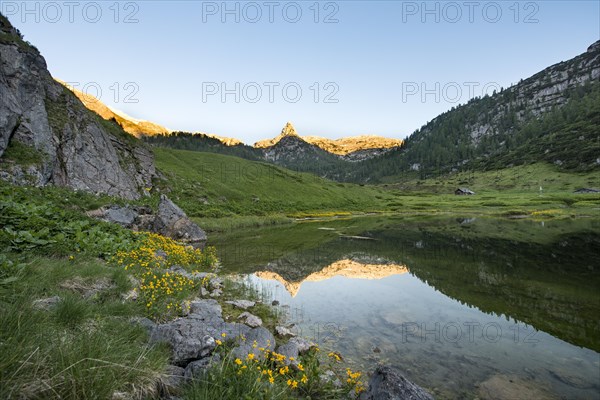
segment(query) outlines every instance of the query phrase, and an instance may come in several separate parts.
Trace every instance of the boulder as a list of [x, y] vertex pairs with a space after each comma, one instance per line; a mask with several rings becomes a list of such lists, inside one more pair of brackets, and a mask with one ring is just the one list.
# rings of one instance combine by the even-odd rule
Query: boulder
[[276, 352], [286, 357], [284, 361], [285, 365], [297, 365], [298, 361], [299, 351], [298, 345], [293, 342], [289, 342], [281, 345], [277, 348]]
[[153, 231], [160, 234], [177, 240], [181, 240], [192, 243], [203, 242], [207, 240], [206, 233], [196, 224], [189, 219], [184, 212], [165, 195], [161, 195], [158, 211], [155, 218]]
[[123, 207], [117, 206], [110, 206], [104, 213], [103, 217], [106, 221], [119, 224], [126, 227], [131, 227], [134, 223], [138, 215], [138, 213], [132, 208], [128, 206]]
[[196, 224], [189, 219], [184, 212], [169, 199], [166, 195], [162, 195], [158, 210], [156, 214], [152, 214], [152, 209], [145, 206], [137, 206], [125, 205], [127, 206], [113, 205], [86, 212], [88, 216], [94, 218], [113, 223], [138, 231], [151, 231], [173, 239], [187, 242], [192, 244], [207, 241], [206, 233]]
[[253, 328], [257, 327], [262, 326], [262, 322], [263, 323], [261, 318], [252, 314], [248, 312], [244, 312], [237, 318], [243, 321], [242, 322], [249, 326]]
[[316, 344], [303, 338], [299, 337], [294, 337], [289, 340], [289, 343], [294, 343], [297, 347], [300, 354], [303, 354], [309, 351], [311, 348], [316, 347]]
[[53, 296], [51, 297], [38, 299], [34, 301], [32, 305], [34, 309], [43, 310], [48, 310], [56, 306], [61, 300], [62, 299], [58, 296]]
[[167, 366], [167, 367], [164, 375], [160, 377], [158, 383], [159, 391], [163, 397], [166, 397], [180, 394], [181, 390], [181, 387], [185, 380], [184, 374], [185, 370], [180, 367], [172, 365]]
[[427, 392], [422, 388], [406, 379], [399, 371], [388, 366], [378, 366], [369, 381], [369, 386], [367, 391], [361, 395], [361, 400], [433, 400], [432, 395]]
[[201, 379], [209, 368], [221, 361], [221, 358], [219, 354], [214, 354], [210, 357], [207, 357], [200, 360], [189, 363], [185, 369], [184, 377], [189, 380], [196, 379]]
[[333, 385], [333, 387], [337, 388], [341, 388], [342, 387], [342, 383], [338, 377], [337, 379], [337, 377], [333, 371], [329, 370], [327, 370], [327, 371], [319, 376], [321, 382], [325, 383], [329, 383]]
[[293, 337], [297, 335], [289, 329], [285, 327], [281, 326], [276, 326], [275, 330], [276, 334], [280, 337]]
[[208, 299], [194, 301], [190, 303], [189, 315], [164, 324], [157, 325], [153, 330], [151, 336], [151, 342], [167, 342], [172, 348], [171, 363], [180, 366], [185, 366], [191, 362], [204, 358], [210, 355], [216, 346], [215, 338], [220, 337], [223, 332], [227, 337], [234, 338], [249, 332], [250, 328], [242, 324], [225, 323], [223, 319], [220, 305], [214, 300]]
[[257, 358], [262, 359], [264, 356], [264, 352], [260, 350], [261, 348], [272, 351], [275, 349], [276, 343], [274, 336], [270, 331], [263, 327], [259, 327], [249, 330], [244, 336], [236, 338], [236, 344], [239, 345], [232, 350], [232, 357], [242, 359], [246, 358], [248, 354], [253, 353]]

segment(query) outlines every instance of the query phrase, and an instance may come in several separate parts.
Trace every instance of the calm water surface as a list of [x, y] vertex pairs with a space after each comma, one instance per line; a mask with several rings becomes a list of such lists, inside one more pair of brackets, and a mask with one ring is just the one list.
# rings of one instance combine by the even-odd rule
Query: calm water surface
[[541, 398], [600, 399], [600, 321], [599, 273], [600, 223], [594, 220], [541, 221], [482, 218], [409, 219], [380, 217], [327, 221], [310, 221], [282, 227], [235, 232], [212, 238], [226, 271], [242, 275], [273, 299], [279, 300], [297, 332], [343, 354], [355, 368], [370, 370], [380, 361], [400, 368], [408, 378], [427, 388], [440, 398]]

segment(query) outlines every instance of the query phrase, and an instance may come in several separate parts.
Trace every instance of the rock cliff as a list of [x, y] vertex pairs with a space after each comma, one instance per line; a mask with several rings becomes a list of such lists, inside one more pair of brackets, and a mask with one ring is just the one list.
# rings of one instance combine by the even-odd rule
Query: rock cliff
[[115, 123], [106, 121], [87, 109], [77, 97], [53, 79], [48, 70], [44, 59], [36, 48], [24, 41], [21, 35], [4, 16], [0, 15], [0, 178], [19, 184], [34, 184], [40, 186], [51, 184], [131, 199], [139, 198], [151, 185], [155, 170], [152, 153], [134, 138], [127, 134]]

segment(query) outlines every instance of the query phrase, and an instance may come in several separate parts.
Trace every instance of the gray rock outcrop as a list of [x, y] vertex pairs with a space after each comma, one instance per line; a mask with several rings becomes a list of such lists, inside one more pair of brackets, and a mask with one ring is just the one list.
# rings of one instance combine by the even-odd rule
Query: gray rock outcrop
[[255, 315], [248, 312], [243, 313], [237, 318], [247, 325], [253, 328], [257, 327], [262, 326], [263, 323], [261, 318]]
[[[151, 187], [155, 170], [152, 153], [138, 141], [124, 132], [118, 125], [103, 119], [90, 111], [67, 89], [53, 79], [47, 69], [46, 62], [37, 49], [27, 43], [6, 18], [0, 15], [0, 162], [0, 178], [19, 184], [33, 184], [41, 186], [52, 184], [95, 193], [111, 195], [129, 199], [137, 199]], [[11, 158], [10, 150], [11, 144], [26, 149], [28, 154], [27, 160]]]
[[388, 366], [379, 366], [374, 372], [369, 381], [369, 386], [367, 391], [361, 395], [361, 400], [433, 400], [432, 396], [422, 388], [408, 380], [398, 371]]
[[261, 360], [265, 356], [261, 348], [271, 351], [275, 350], [276, 341], [272, 333], [267, 329], [263, 327], [258, 327], [250, 330], [242, 336], [236, 339], [237, 346], [232, 351], [232, 356], [243, 359], [247, 357], [247, 355], [251, 353]]
[[161, 195], [161, 200], [159, 206], [158, 211], [155, 215], [149, 207], [141, 206], [123, 206], [113, 205], [88, 212], [87, 215], [93, 218], [101, 219], [108, 222], [120, 224], [125, 227], [138, 231], [151, 231], [178, 240], [190, 243], [195, 243], [204, 242], [208, 239], [206, 233], [195, 223], [188, 218], [186, 214], [165, 195]]
[[254, 301], [246, 300], [234, 300], [232, 301], [227, 301], [224, 303], [230, 304], [238, 308], [245, 310], [251, 307], [254, 307], [256, 303]]
[[204, 299], [191, 302], [189, 315], [164, 324], [156, 325], [151, 334], [151, 342], [167, 342], [171, 347], [172, 351], [171, 360], [172, 364], [183, 367], [194, 361], [208, 357], [216, 347], [216, 342], [215, 338], [219, 338], [223, 332], [227, 337], [234, 338], [249, 333], [250, 329], [247, 325], [235, 323], [227, 323], [223, 321], [221, 307], [215, 299]]
[[299, 348], [297, 344], [293, 342], [288, 342], [278, 347], [276, 352], [286, 357], [284, 361], [285, 365], [297, 365], [298, 361], [299, 353]]
[[206, 241], [207, 237], [205, 232], [196, 224], [189, 219], [186, 214], [165, 195], [161, 195], [161, 199], [154, 223], [153, 231], [175, 239], [191, 242], [197, 242]]

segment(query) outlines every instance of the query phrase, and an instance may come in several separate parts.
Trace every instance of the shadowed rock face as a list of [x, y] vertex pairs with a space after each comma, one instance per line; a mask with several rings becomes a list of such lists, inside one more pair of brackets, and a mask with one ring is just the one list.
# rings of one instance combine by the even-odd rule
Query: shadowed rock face
[[97, 115], [91, 112], [69, 91], [53, 79], [47, 69], [45, 60], [35, 48], [22, 40], [20, 33], [12, 27], [6, 18], [0, 15], [0, 157], [4, 156], [10, 143], [18, 144], [41, 156], [35, 165], [22, 166], [17, 162], [3, 162], [0, 166], [0, 177], [16, 184], [35, 184], [39, 186], [50, 184], [70, 187], [74, 189], [117, 196], [129, 199], [141, 198], [144, 189], [152, 187], [151, 180], [155, 173], [152, 153], [139, 143], [126, 135], [118, 125], [103, 120]]

